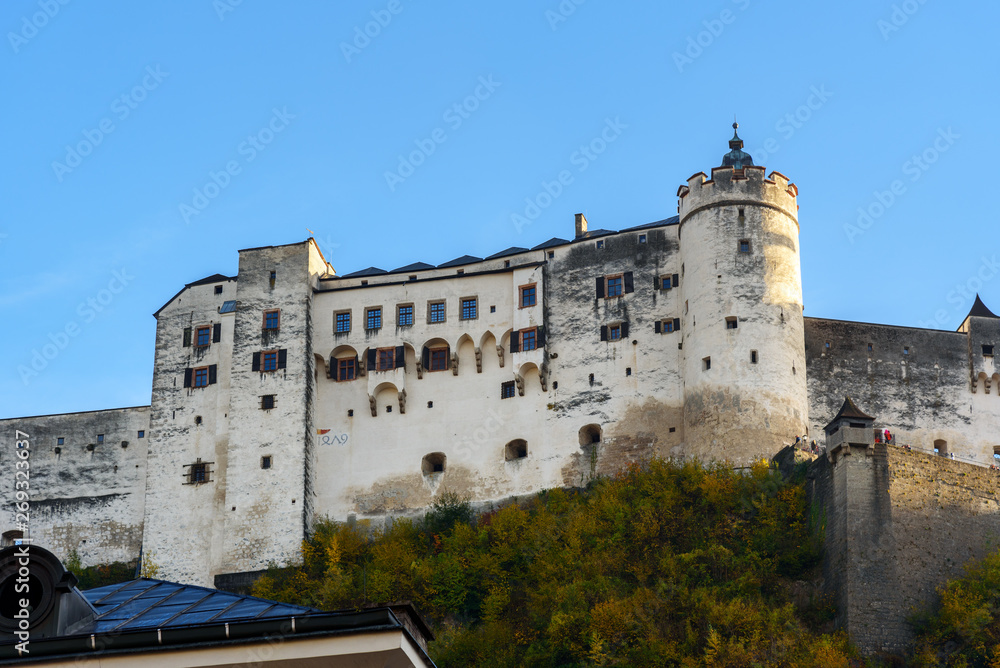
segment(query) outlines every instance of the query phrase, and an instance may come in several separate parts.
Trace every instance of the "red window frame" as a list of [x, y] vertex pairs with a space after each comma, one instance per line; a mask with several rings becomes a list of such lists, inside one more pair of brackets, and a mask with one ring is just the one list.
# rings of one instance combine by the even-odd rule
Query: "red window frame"
[[[267, 330], [278, 330], [280, 327], [280, 309], [274, 309], [272, 310], [264, 311], [262, 329]], [[269, 316], [274, 316], [274, 321], [273, 326], [269, 326]]]
[[[624, 295], [624, 275], [622, 274], [607, 276], [605, 280], [605, 298], [609, 299], [622, 296]], [[614, 286], [618, 291], [613, 293], [612, 286]]]
[[[195, 331], [195, 347], [206, 347], [210, 345], [212, 336], [212, 330], [211, 326], [198, 326]], [[204, 335], [204, 342], [201, 341]]]
[[354, 380], [357, 376], [357, 368], [355, 358], [341, 358], [337, 360], [337, 367], [335, 373], [335, 377], [338, 382]]
[[537, 349], [537, 328], [529, 328], [520, 331], [520, 351], [524, 352]]
[[265, 372], [270, 372], [278, 370], [278, 364], [279, 350], [262, 351], [261, 358], [261, 370]]
[[614, 341], [621, 340], [622, 336], [621, 329], [621, 324], [609, 326], [608, 331], [608, 341]]
[[395, 367], [395, 348], [379, 348], [377, 351], [377, 371], [392, 371]]
[[429, 350], [429, 371], [441, 371], [449, 369], [449, 361], [448, 348], [444, 347], [434, 348]]
[[193, 369], [192, 378], [192, 387], [207, 387], [209, 384], [209, 366], [204, 366]]
[[[519, 303], [519, 308], [527, 308], [535, 306], [537, 302], [537, 284], [533, 283], [520, 286], [519, 289], [520, 294]], [[526, 303], [526, 301], [530, 301], [530, 303]]]

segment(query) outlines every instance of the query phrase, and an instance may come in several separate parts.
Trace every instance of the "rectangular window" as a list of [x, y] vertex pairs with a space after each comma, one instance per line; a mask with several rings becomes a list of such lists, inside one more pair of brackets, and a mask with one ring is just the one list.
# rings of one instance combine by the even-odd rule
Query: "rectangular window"
[[644, 244], [647, 242], [647, 238], [645, 234], [640, 234], [638, 240], [639, 244]]
[[194, 369], [194, 387], [206, 387], [208, 384], [208, 367], [202, 367]]
[[64, 437], [57, 437], [57, 445], [63, 445], [64, 443]]
[[100, 444], [104, 442], [104, 434], [98, 434], [97, 438], [97, 442]]
[[266, 351], [262, 354], [263, 360], [263, 371], [273, 371], [277, 369], [278, 357], [278, 353], [277, 349], [272, 351]]
[[335, 377], [337, 381], [346, 381], [353, 380], [356, 376], [356, 362], [355, 358], [337, 359], [336, 362]]
[[602, 240], [598, 240], [596, 243], [597, 250], [598, 249], [603, 249], [604, 247], [604, 241]]
[[537, 330], [534, 328], [531, 329], [523, 330], [521, 332], [521, 342], [520, 347], [521, 351], [527, 351], [536, 349], [536, 336]]
[[514, 381], [509, 381], [501, 383], [501, 399], [514, 398], [516, 390]]
[[187, 484], [197, 484], [210, 482], [210, 476], [209, 463], [204, 463], [199, 459], [196, 463], [188, 465], [187, 480]]
[[446, 370], [448, 367], [448, 349], [445, 348], [430, 349], [430, 371], [437, 371]]
[[275, 330], [279, 329], [280, 310], [271, 310], [264, 313], [263, 329], [268, 330]]
[[982, 345], [982, 353], [984, 357], [992, 357], [994, 353], [994, 345]]
[[726, 317], [725, 321], [726, 323], [726, 328], [732, 330], [737, 329], [738, 325], [738, 321], [736, 317]]
[[413, 305], [398, 305], [397, 322], [397, 326], [412, 326], [414, 321], [414, 309]]
[[271, 394], [269, 395], [261, 395], [260, 409], [265, 410], [269, 410], [275, 408], [275, 399], [276, 395]]
[[619, 340], [622, 338], [621, 327], [620, 325], [612, 325], [608, 328], [609, 330], [609, 340], [616, 341], [614, 340]]
[[377, 368], [378, 371], [388, 371], [395, 368], [395, 348], [385, 348], [383, 349], [378, 349]]
[[751, 354], [751, 363], [753, 364], [757, 364], [758, 362], [758, 351], [752, 349]]
[[144, 430], [140, 430], [138, 431], [138, 435], [137, 437], [141, 439], [144, 438], [145, 434]]
[[377, 307], [373, 308], [369, 308], [366, 313], [366, 330], [377, 330], [381, 328], [382, 324], [382, 311], [381, 307]]
[[196, 328], [196, 346], [201, 347], [210, 345], [211, 339], [211, 327], [207, 326], [202, 326]]
[[535, 284], [520, 286], [520, 298], [519, 302], [521, 308], [531, 307], [536, 305], [536, 286]]
[[222, 294], [223, 292], [223, 286], [221, 285], [217, 285], [219, 286], [215, 286], [214, 291], [215, 294]]
[[668, 320], [663, 322], [663, 332], [670, 333], [674, 331], [674, 324], [672, 320]]
[[738, 249], [740, 253], [750, 253], [751, 251], [750, 240], [746, 239], [741, 239], [738, 243]]
[[703, 370], [706, 371], [711, 369], [711, 358], [709, 357], [705, 357], [707, 358], [703, 358]]
[[335, 317], [336, 327], [335, 331], [338, 333], [345, 333], [351, 331], [351, 312], [349, 311], [336, 313]]
[[261, 461], [261, 468], [266, 470], [271, 468], [272, 464], [272, 456], [262, 456]]
[[620, 296], [623, 294], [623, 280], [622, 276], [615, 276], [613, 277], [607, 277], [606, 289], [605, 294], [608, 298]]
[[476, 319], [478, 311], [477, 298], [463, 298], [461, 301], [461, 320], [467, 320]]
[[438, 302], [433, 302], [429, 303], [428, 312], [428, 319], [430, 323], [436, 323], [445, 322], [446, 313], [445, 306], [445, 302], [440, 301]]

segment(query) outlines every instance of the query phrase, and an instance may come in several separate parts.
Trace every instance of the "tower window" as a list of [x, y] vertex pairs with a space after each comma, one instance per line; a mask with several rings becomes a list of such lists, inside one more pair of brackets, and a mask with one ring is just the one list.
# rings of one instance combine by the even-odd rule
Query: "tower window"
[[553, 259], [554, 257], [554, 251], [548, 251], [548, 257], [549, 259]]
[[527, 442], [523, 439], [517, 439], [508, 443], [505, 447], [505, 461], [513, 461], [526, 458], [527, 456]]
[[982, 345], [982, 353], [984, 357], [992, 357], [994, 353], [994, 345]]
[[63, 445], [64, 443], [64, 437], [58, 437], [57, 440], [57, 445]]
[[870, 342], [867, 346], [867, 350], [870, 355], [873, 351], [873, 344], [871, 343]]
[[272, 465], [272, 457], [268, 455], [261, 457], [261, 469], [270, 469]]
[[209, 467], [210, 463], [203, 463], [199, 457], [195, 463], [187, 465], [188, 470], [186, 475], [187, 481], [185, 484], [198, 484], [211, 482], [211, 471]]
[[143, 430], [139, 430], [138, 433], [137, 437], [141, 439], [145, 437], [145, 431]]
[[738, 321], [736, 317], [732, 316], [725, 318], [726, 325], [726, 329], [732, 330], [737, 329], [738, 325]]
[[276, 271], [272, 271], [270, 272], [269, 281], [270, 287], [274, 288], [276, 281]]
[[744, 208], [740, 207], [738, 210], [738, 221], [741, 225], [745, 223], [745, 212]]
[[758, 351], [752, 349], [750, 357], [750, 360], [752, 364], [757, 364], [758, 362]]
[[909, 347], [904, 347], [903, 352], [904, 355], [909, 355], [910, 350]]
[[268, 330], [279, 330], [280, 310], [264, 311], [264, 316], [263, 329]]
[[703, 365], [703, 370], [706, 371], [711, 369], [711, 360], [710, 356], [702, 359]]
[[261, 395], [260, 409], [265, 410], [272, 410], [275, 406], [275, 399], [276, 395], [272, 394], [268, 395]]
[[741, 239], [738, 243], [738, 251], [741, 253], [751, 253], [751, 245], [749, 239]]

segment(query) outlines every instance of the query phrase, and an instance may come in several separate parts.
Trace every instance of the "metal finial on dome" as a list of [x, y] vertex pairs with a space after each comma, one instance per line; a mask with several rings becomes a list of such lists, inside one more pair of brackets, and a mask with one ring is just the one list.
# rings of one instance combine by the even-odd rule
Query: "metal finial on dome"
[[744, 145], [743, 140], [739, 138], [738, 133], [739, 123], [734, 121], [733, 125], [734, 131], [734, 135], [729, 144], [731, 151], [724, 155], [722, 166], [727, 167], [731, 166], [735, 169], [741, 169], [747, 166], [753, 166], [753, 161], [750, 155], [742, 150]]

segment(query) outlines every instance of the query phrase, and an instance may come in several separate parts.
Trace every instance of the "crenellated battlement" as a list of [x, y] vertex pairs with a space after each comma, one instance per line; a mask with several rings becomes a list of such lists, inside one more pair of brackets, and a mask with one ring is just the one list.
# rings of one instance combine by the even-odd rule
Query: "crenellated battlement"
[[687, 185], [681, 185], [678, 190], [678, 211], [681, 223], [694, 212], [710, 206], [723, 206], [740, 204], [769, 206], [780, 210], [797, 221], [797, 187], [782, 173], [773, 170], [766, 178], [764, 166], [748, 166], [741, 168], [725, 166], [711, 169], [711, 179], [702, 171], [688, 178]]

